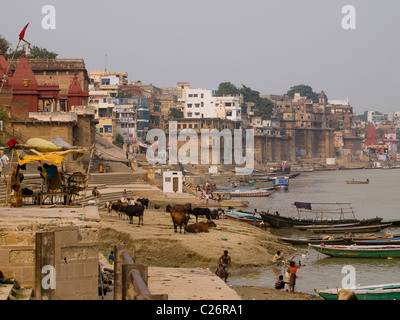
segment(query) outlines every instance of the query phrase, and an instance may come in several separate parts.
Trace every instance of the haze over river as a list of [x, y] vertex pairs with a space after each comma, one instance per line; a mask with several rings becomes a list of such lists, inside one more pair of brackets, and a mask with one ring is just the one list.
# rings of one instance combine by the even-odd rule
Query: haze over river
[[[346, 202], [350, 203], [358, 219], [370, 218], [378, 216], [384, 219], [400, 219], [400, 169], [358, 169], [354, 170], [343, 170], [312, 172], [303, 172], [297, 177], [290, 180], [289, 191], [278, 191], [267, 198], [262, 197], [248, 198], [249, 204], [247, 211], [252, 211], [256, 208], [261, 211], [279, 212], [281, 216], [295, 216], [297, 212], [293, 203], [297, 201], [302, 202], [321, 203]], [[348, 273], [342, 273], [343, 266], [352, 265], [356, 270], [356, 285], [369, 285], [400, 282], [400, 259], [380, 259], [334, 258], [318, 253], [313, 249], [309, 250], [308, 260], [301, 255], [307, 255], [307, 246], [295, 246], [299, 251], [294, 260], [302, 260], [303, 264], [297, 273], [296, 291], [314, 293], [314, 288], [320, 289], [342, 287], [342, 280]], [[267, 268], [235, 271], [233, 264], [231, 275], [227, 282], [232, 285], [247, 285], [272, 287], [280, 274], [285, 274], [283, 267], [273, 266]], [[278, 229], [270, 228], [271, 232], [280, 236], [291, 237], [301, 237], [316, 236], [312, 233], [290, 229]], [[370, 180], [370, 184], [346, 184], [346, 180]], [[400, 228], [388, 228], [380, 233], [387, 231], [400, 235]], [[231, 257], [234, 263], [234, 251]], [[281, 252], [285, 251], [283, 246]]]

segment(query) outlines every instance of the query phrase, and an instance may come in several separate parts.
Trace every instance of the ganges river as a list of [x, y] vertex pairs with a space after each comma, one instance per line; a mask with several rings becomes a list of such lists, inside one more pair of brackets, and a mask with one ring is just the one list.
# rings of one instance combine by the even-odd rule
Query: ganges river
[[[400, 169], [357, 169], [353, 170], [344, 170], [309, 172], [302, 172], [297, 178], [290, 179], [289, 190], [285, 191], [277, 191], [269, 197], [259, 197], [249, 198], [249, 208], [245, 211], [252, 211], [256, 208], [259, 211], [279, 212], [280, 216], [295, 216], [297, 212], [293, 203], [297, 201], [316, 203], [349, 202], [354, 210], [357, 219], [370, 218], [378, 216], [384, 219], [400, 219]], [[298, 253], [294, 259], [303, 263], [297, 274], [296, 291], [314, 294], [314, 289], [341, 288], [343, 283], [349, 284], [345, 266], [352, 266], [356, 276], [355, 281], [357, 285], [370, 285], [400, 282], [400, 259], [336, 258], [317, 253], [313, 248], [308, 251], [307, 246], [293, 246], [298, 249]], [[272, 287], [280, 274], [285, 274], [283, 267], [275, 266], [259, 269], [251, 269], [235, 271], [232, 264], [231, 274], [228, 280], [228, 284], [235, 285], [261, 286]], [[309, 232], [290, 229], [279, 229], [271, 228], [270, 232], [280, 236], [289, 237], [307, 237], [316, 235]], [[364, 180], [369, 179], [369, 184], [346, 184], [346, 180], [353, 180]], [[390, 227], [376, 234], [381, 234], [388, 231], [394, 234], [400, 234], [400, 228]], [[234, 263], [234, 251], [231, 257]], [[283, 246], [281, 252], [286, 251]]]

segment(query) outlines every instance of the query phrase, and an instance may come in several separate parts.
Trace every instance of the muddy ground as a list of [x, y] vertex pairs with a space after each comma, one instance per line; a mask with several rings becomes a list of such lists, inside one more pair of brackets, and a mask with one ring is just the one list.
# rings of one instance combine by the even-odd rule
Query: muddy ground
[[[293, 252], [293, 248], [282, 242], [267, 230], [254, 227], [247, 223], [226, 219], [214, 220], [217, 226], [206, 233], [186, 233], [174, 232], [171, 216], [163, 207], [159, 209], [146, 209], [144, 216], [144, 225], [138, 225], [138, 218], [134, 217], [133, 224], [129, 224], [128, 220], [120, 220], [115, 212], [110, 215], [105, 209], [101, 210], [100, 250], [106, 257], [116, 244], [135, 245], [135, 262], [154, 266], [167, 267], [208, 268], [212, 270], [216, 269], [219, 258], [224, 250], [228, 250], [232, 260], [231, 270], [252, 267], [269, 267], [274, 254], [279, 250], [289, 255]], [[307, 300], [313, 298], [309, 295], [298, 293], [294, 294], [269, 288], [246, 286], [232, 287], [246, 300]], [[195, 223], [195, 217], [191, 217], [190, 223]], [[199, 217], [199, 221], [205, 221], [204, 217]]]

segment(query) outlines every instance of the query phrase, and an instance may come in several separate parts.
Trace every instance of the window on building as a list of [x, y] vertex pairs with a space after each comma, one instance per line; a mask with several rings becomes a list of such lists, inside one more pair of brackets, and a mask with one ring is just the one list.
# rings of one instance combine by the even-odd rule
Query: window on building
[[228, 107], [232, 106], [232, 103], [228, 102], [227, 103], [226, 101], [225, 106]]
[[201, 98], [204, 98], [204, 94], [202, 92], [201, 94]]
[[226, 112], [226, 116], [232, 116], [232, 112], [231, 111], [227, 111], [229, 112]]
[[187, 108], [192, 108], [192, 104], [187, 104]]
[[195, 108], [199, 108], [200, 106], [199, 102], [198, 104], [197, 102], [195, 105]]
[[192, 113], [190, 112], [191, 113], [187, 113], [187, 117], [192, 117]]
[[184, 130], [185, 129], [187, 128], [187, 124], [184, 124], [182, 125]]

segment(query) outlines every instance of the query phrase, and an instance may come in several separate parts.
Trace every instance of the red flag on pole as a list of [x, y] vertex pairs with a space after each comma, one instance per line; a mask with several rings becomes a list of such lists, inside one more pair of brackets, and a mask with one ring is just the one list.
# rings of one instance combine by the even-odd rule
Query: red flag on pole
[[19, 40], [23, 40], [24, 38], [25, 32], [29, 24], [29, 22], [23, 29], [20, 34], [19, 36]]

